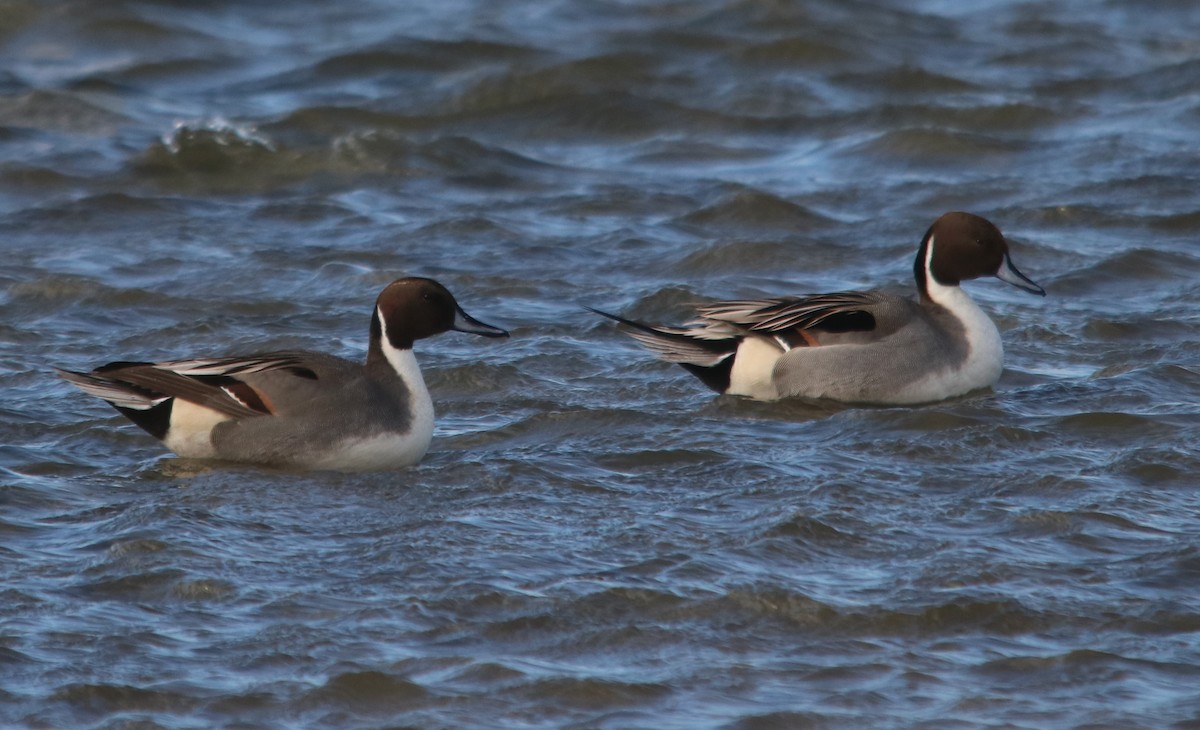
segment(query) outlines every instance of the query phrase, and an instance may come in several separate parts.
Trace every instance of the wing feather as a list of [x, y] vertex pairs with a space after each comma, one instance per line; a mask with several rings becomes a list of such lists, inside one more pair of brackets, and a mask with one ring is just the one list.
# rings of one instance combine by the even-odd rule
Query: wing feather
[[61, 377], [84, 392], [104, 400], [117, 407], [140, 411], [147, 411], [169, 399], [169, 396], [158, 394], [115, 381], [89, 374], [55, 368]]
[[724, 361], [736, 352], [737, 342], [732, 334], [717, 335], [714, 331], [685, 327], [652, 326], [589, 307], [590, 311], [620, 323], [627, 334], [635, 339], [660, 359], [669, 362], [706, 367], [713, 367]]
[[85, 392], [102, 399], [120, 408], [147, 411], [172, 398], [182, 399], [238, 419], [273, 414], [270, 398], [242, 377], [272, 371], [285, 371], [290, 375], [308, 380], [318, 380], [311, 357], [300, 351], [281, 351], [242, 357], [203, 358], [155, 362], [114, 361], [88, 373], [58, 370], [61, 376]]
[[757, 333], [781, 333], [793, 330], [821, 329], [823, 325], [833, 320], [837, 320], [839, 330], [852, 329], [872, 329], [873, 318], [868, 310], [877, 301], [871, 292], [838, 292], [803, 298], [774, 298], [717, 302], [696, 307], [701, 322], [715, 321]]
[[271, 370], [305, 368], [299, 356], [291, 353], [273, 353], [267, 355], [243, 357], [208, 358], [168, 361], [153, 363], [154, 368], [186, 376], [234, 376], [269, 371]]

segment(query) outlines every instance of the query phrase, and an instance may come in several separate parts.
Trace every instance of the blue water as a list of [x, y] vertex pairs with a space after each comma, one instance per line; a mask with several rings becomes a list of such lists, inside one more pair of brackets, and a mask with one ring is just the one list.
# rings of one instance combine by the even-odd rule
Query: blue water
[[[0, 7], [0, 464], [0, 726], [159, 728], [1184, 728], [1200, 726], [1200, 603], [1196, 598], [1200, 453], [1200, 298], [1199, 8], [1186, 3], [706, 2], [244, 4], [10, 2]], [[655, 321], [682, 322], [693, 301], [909, 285], [918, 238], [939, 213], [957, 208], [988, 216], [1011, 238], [1015, 263], [1050, 292], [1044, 300], [991, 281], [966, 286], [1002, 330], [1007, 370], [994, 390], [920, 408], [850, 408], [828, 403], [759, 403], [714, 395], [679, 368], [654, 361], [583, 304]], [[434, 446], [421, 466], [380, 474], [293, 473], [179, 460], [110, 409], [58, 380], [50, 368], [303, 347], [361, 358], [377, 291], [402, 274], [443, 280], [471, 314], [514, 333], [506, 342], [446, 334], [418, 350], [439, 417]]]

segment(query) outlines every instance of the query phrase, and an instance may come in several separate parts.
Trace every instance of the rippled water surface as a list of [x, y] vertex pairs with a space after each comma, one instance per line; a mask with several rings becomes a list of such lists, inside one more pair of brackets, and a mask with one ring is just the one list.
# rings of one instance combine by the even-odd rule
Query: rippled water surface
[[[0, 615], [0, 725], [16, 727], [177, 728], [1200, 728], [1200, 359], [1200, 7], [1192, 3], [840, 0], [794, 3], [735, 0], [283, 3], [0, 0]], [[695, 300], [909, 285], [918, 237], [939, 213], [956, 208], [986, 214], [1012, 238], [1016, 263], [1050, 292], [1044, 301], [990, 280], [967, 286], [1001, 328], [1007, 369], [994, 391], [913, 409], [717, 398], [679, 368], [654, 361], [582, 304], [656, 321], [680, 321]], [[513, 331], [508, 342], [446, 334], [418, 350], [440, 416], [432, 451], [419, 467], [383, 474], [292, 473], [180, 461], [104, 405], [56, 379], [50, 368], [305, 346], [361, 358], [372, 300], [387, 281], [411, 273], [444, 281], [473, 315]]]

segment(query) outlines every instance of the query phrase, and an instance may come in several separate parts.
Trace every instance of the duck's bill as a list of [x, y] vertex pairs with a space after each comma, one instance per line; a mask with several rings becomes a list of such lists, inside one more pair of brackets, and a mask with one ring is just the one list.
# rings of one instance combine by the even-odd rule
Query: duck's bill
[[467, 314], [459, 307], [456, 311], [452, 327], [453, 330], [461, 332], [475, 334], [487, 337], [508, 337], [509, 333], [504, 330], [484, 323], [474, 318]]
[[995, 275], [1000, 280], [1034, 294], [1045, 296], [1046, 293], [1044, 289], [1019, 271], [1013, 264], [1009, 256], [1005, 255], [1004, 261]]

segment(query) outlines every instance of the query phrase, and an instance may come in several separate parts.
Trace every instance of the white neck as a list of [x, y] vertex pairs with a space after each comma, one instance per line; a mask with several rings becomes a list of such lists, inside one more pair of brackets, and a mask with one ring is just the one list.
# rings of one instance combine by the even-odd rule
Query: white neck
[[381, 329], [380, 347], [387, 362], [408, 387], [410, 394], [410, 413], [412, 421], [412, 439], [414, 443], [422, 443], [421, 456], [427, 448], [432, 436], [434, 425], [434, 409], [430, 394], [427, 389], [418, 363], [412, 349], [398, 349], [392, 345], [387, 335], [386, 322], [381, 312], [377, 312]]
[[936, 242], [936, 236], [931, 235], [926, 250], [924, 265], [926, 292], [928, 297], [935, 302], [945, 307], [950, 308], [949, 302], [954, 299], [955, 293], [966, 296], [958, 285], [943, 285], [936, 280], [932, 271], [932, 265], [934, 250]]
[[935, 237], [930, 237], [925, 260], [926, 291], [930, 300], [948, 310], [963, 325], [968, 346], [967, 361], [961, 369], [959, 374], [968, 390], [993, 384], [999, 377], [1003, 362], [1003, 348], [999, 333], [994, 323], [959, 285], [942, 285], [933, 276], [931, 268], [935, 243]]

